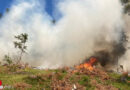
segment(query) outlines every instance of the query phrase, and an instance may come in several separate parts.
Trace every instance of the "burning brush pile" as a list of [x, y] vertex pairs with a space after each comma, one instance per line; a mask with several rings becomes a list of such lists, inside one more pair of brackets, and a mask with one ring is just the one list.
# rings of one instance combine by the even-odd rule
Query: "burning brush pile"
[[[76, 67], [70, 68], [67, 67], [59, 70], [61, 71], [59, 72], [53, 73], [53, 75], [51, 74], [50, 76], [52, 80], [52, 86], [53, 90], [87, 90], [85, 89], [90, 90], [88, 89], [95, 90], [121, 90], [117, 87], [115, 87], [111, 84], [115, 82], [122, 83], [124, 82], [126, 85], [130, 85], [129, 81], [127, 80], [128, 76], [128, 73], [126, 72], [122, 73], [122, 75], [118, 75], [118, 78], [115, 78], [114, 73], [112, 74], [111, 72], [107, 72], [99, 63], [97, 59], [98, 58], [92, 57], [88, 60], [89, 61], [83, 63], [79, 65], [74, 66]], [[66, 73], [64, 77], [61, 78], [63, 79], [57, 80], [63, 75], [60, 72], [65, 73]]]
[[97, 62], [97, 59], [93, 57], [92, 58], [91, 57], [89, 61], [79, 65], [80, 66], [76, 66], [76, 69], [84, 69], [82, 68], [89, 70], [90, 71], [94, 70], [94, 66], [93, 68], [94, 64], [98, 63]]
[[[52, 85], [54, 89], [55, 90], [86, 90], [86, 86], [88, 88], [92, 87], [96, 87], [95, 88], [95, 90], [119, 90], [111, 85], [106, 86], [108, 85], [99, 84], [94, 78], [98, 78], [101, 82], [104, 82], [108, 80], [115, 80], [109, 76], [107, 72], [105, 72], [105, 69], [104, 71], [102, 67], [98, 62], [98, 61], [95, 57], [91, 57], [90, 60], [79, 65], [74, 66], [76, 67], [71, 68], [67, 68], [67, 67], [63, 69], [61, 69], [62, 72], [66, 71], [67, 73], [68, 74], [64, 77], [63, 81], [61, 80], [57, 81], [59, 80], [55, 80], [55, 84], [54, 82], [53, 85]], [[80, 82], [78, 83], [80, 84], [76, 83], [72, 85], [72, 82]], [[74, 76], [76, 79], [77, 80], [73, 80]], [[68, 79], [71, 78], [71, 80]], [[82, 84], [84, 85], [79, 85]], [[93, 89], [94, 89], [94, 88], [90, 88]], [[58, 72], [57, 74], [59, 74]]]

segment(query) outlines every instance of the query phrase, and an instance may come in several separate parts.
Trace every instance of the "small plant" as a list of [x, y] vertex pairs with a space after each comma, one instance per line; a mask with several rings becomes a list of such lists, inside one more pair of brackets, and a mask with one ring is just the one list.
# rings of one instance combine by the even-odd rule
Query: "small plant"
[[24, 53], [25, 53], [27, 48], [26, 43], [28, 39], [28, 34], [24, 33], [21, 34], [14, 37], [18, 40], [16, 41], [14, 41], [14, 45], [16, 49], [17, 47], [20, 51], [20, 53], [19, 57], [18, 62], [20, 62]]
[[9, 55], [5, 55], [4, 58], [4, 62], [5, 60], [7, 64], [10, 65], [13, 63], [13, 62], [10, 56]]

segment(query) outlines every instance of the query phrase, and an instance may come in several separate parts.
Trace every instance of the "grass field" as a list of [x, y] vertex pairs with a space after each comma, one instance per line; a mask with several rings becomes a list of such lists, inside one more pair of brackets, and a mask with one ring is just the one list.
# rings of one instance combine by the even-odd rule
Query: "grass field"
[[[30, 68], [18, 69], [11, 71], [10, 69], [13, 67], [1, 66], [0, 67], [0, 81], [1, 79], [4, 87], [5, 85], [5, 89], [3, 90], [72, 90], [72, 88], [76, 90], [130, 90], [130, 83], [126, 82], [121, 82], [120, 79], [121, 75], [114, 73], [107, 72], [108, 77], [109, 77], [108, 79], [104, 79], [99, 75], [95, 75], [83, 73], [78, 72], [74, 73], [70, 73], [69, 70], [64, 69], [48, 70], [42, 70], [34, 69]], [[127, 80], [130, 80], [129, 76], [128, 78], [127, 76]]]

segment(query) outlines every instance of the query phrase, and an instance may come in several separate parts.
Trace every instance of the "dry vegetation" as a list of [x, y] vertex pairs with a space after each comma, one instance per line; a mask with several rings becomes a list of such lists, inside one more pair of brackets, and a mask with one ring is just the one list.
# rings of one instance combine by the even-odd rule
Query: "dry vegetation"
[[[122, 82], [120, 79], [121, 75], [114, 73], [107, 72], [102, 69], [99, 69], [97, 68], [92, 71], [87, 70], [82, 68], [82, 69], [69, 68], [65, 68], [53, 70], [45, 70], [31, 69], [33, 68], [17, 65], [9, 65], [11, 66], [5, 65], [1, 65], [0, 68], [0, 78], [3, 82], [3, 86], [5, 86], [5, 89], [3, 90], [130, 90], [130, 83], [126, 81], [127, 82]], [[130, 79], [129, 77], [126, 77], [128, 81]], [[12, 69], [14, 70], [11, 70]]]

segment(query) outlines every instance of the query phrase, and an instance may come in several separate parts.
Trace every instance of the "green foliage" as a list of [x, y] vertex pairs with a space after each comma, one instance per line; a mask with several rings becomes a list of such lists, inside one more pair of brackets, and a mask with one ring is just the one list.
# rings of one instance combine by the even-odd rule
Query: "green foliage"
[[6, 8], [6, 13], [7, 13], [11, 10], [9, 8]]
[[122, 5], [123, 3], [124, 9], [124, 13], [130, 13], [130, 0], [121, 0]]
[[10, 65], [13, 63], [13, 62], [10, 56], [9, 55], [5, 55], [3, 60], [6, 61], [7, 64]]
[[28, 39], [28, 34], [24, 33], [21, 34], [14, 37], [18, 40], [16, 41], [14, 41], [14, 45], [16, 49], [17, 47], [20, 51], [21, 52], [19, 57], [19, 61], [21, 61], [21, 60], [23, 53], [25, 53], [27, 48], [26, 43]]
[[128, 5], [125, 5], [125, 11], [123, 12], [128, 13], [130, 12], [130, 4], [126, 4]]
[[3, 13], [0, 13], [0, 17], [1, 19], [3, 15], [1, 14]]
[[[115, 80], [108, 80], [104, 82], [109, 85], [109, 84], [113, 84], [112, 85], [120, 90], [130, 90], [130, 86], [129, 88], [130, 84], [130, 83], [126, 82], [124, 82], [120, 81], [120, 77], [122, 76], [116, 73], [109, 73], [109, 76]], [[127, 77], [128, 82], [130, 79], [130, 77]]]
[[122, 3], [125, 4], [129, 2], [130, 0], [121, 0]]
[[79, 84], [80, 84], [84, 86], [88, 86], [90, 81], [90, 79], [87, 75], [83, 75], [83, 77], [82, 75], [79, 81], [78, 80]]
[[40, 89], [45, 88], [48, 90], [52, 89], [50, 87], [51, 82], [51, 78], [47, 75], [43, 74], [36, 74], [38, 75], [29, 76], [23, 79], [27, 82], [25, 83], [31, 84], [31, 85], [36, 87]]
[[14, 41], [15, 48], [17, 48], [21, 50], [21, 52], [25, 52], [25, 51], [27, 48], [28, 47], [24, 44], [27, 42], [28, 38], [28, 34], [24, 33], [23, 35], [23, 33], [17, 36], [14, 37], [18, 40], [20, 41], [18, 42], [19, 41]]

